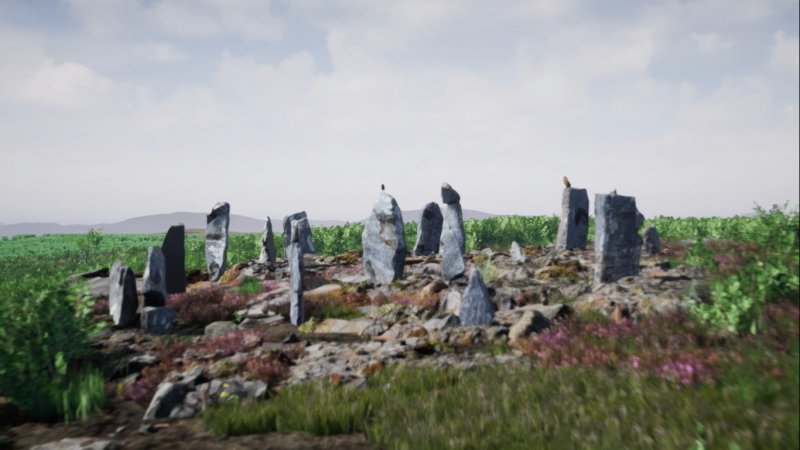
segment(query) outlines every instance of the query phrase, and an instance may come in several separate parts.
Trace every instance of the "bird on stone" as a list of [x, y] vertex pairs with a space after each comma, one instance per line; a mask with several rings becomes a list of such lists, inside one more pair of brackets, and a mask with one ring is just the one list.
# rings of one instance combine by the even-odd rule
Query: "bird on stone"
[[385, 188], [384, 184], [381, 184], [381, 190], [384, 191], [385, 191]]
[[571, 187], [571, 183], [570, 182], [566, 176], [563, 177], [563, 182], [566, 188], [570, 188]]

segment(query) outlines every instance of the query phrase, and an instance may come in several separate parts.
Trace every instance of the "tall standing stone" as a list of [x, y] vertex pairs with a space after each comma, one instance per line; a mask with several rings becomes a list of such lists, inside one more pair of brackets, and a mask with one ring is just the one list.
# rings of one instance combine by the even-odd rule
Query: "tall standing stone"
[[261, 240], [262, 245], [259, 261], [261, 264], [268, 263], [270, 267], [274, 266], [276, 257], [276, 248], [275, 246], [271, 220], [268, 216], [265, 221], [264, 230], [262, 231]]
[[144, 296], [144, 305], [151, 307], [160, 307], [165, 305], [166, 295], [167, 295], [165, 269], [165, 259], [160, 247], [153, 246], [148, 249], [146, 265], [143, 277], [142, 291]]
[[386, 284], [398, 279], [402, 278], [407, 250], [405, 241], [403, 220], [401, 211], [395, 199], [384, 191], [380, 192], [379, 198], [372, 210], [372, 214], [367, 220], [362, 234], [363, 262], [365, 274], [373, 284]]
[[613, 194], [597, 194], [595, 198], [596, 229], [595, 236], [595, 260], [594, 283], [613, 282], [623, 277], [638, 274], [642, 240], [637, 231], [640, 225], [641, 215], [637, 209], [634, 197], [624, 196]]
[[300, 241], [301, 235], [298, 229], [299, 221], [293, 220], [290, 225], [292, 239], [289, 244], [287, 254], [289, 259], [290, 271], [290, 322], [297, 327], [305, 321], [304, 313], [305, 313], [303, 293], [303, 273], [304, 269], [303, 256], [304, 255], [303, 246]]
[[228, 236], [230, 217], [230, 205], [226, 202], [219, 202], [213, 208], [211, 212], [207, 217], [207, 223], [205, 247], [206, 265], [210, 281], [217, 281], [224, 273], [226, 269], [228, 244]]
[[125, 266], [119, 261], [115, 261], [110, 271], [109, 282], [109, 311], [115, 326], [120, 327], [125, 327], [135, 320], [138, 308], [138, 302], [135, 277], [133, 272], [129, 267]]
[[469, 279], [468, 285], [464, 292], [460, 307], [459, 315], [462, 326], [483, 325], [489, 325], [492, 321], [494, 314], [494, 308], [489, 298], [488, 291], [477, 268], [473, 267]]
[[183, 224], [179, 224], [170, 227], [162, 243], [161, 248], [165, 260], [166, 280], [166, 290], [168, 294], [181, 293], [186, 291], [185, 259], [185, 229]]
[[562, 211], [558, 231], [555, 249], [560, 250], [576, 249], [585, 250], [587, 245], [587, 240], [589, 224], [589, 201], [587, 189], [570, 188], [563, 189], [562, 200]]
[[512, 241], [510, 248], [510, 255], [513, 263], [524, 263], [526, 259], [524, 254], [519, 244], [515, 241]]
[[660, 239], [657, 230], [653, 225], [649, 225], [643, 233], [643, 245], [644, 249], [648, 254], [653, 255], [657, 255], [660, 251], [661, 248], [660, 243]]
[[300, 212], [284, 217], [283, 222], [285, 255], [288, 259], [289, 252], [288, 248], [293, 239], [293, 232], [292, 221], [298, 221], [296, 233], [299, 235], [299, 242], [301, 245], [304, 253], [316, 253], [312, 241], [311, 228], [305, 211]]
[[444, 183], [441, 189], [441, 193], [444, 206], [442, 210], [443, 220], [443, 225], [440, 243], [440, 250], [442, 270], [443, 275], [448, 281], [458, 277], [464, 273], [466, 269], [463, 258], [465, 250], [465, 236], [462, 211], [460, 203], [460, 196], [449, 184]]
[[439, 205], [432, 201], [425, 206], [420, 215], [417, 228], [417, 238], [413, 253], [417, 256], [435, 254], [439, 253], [441, 236], [443, 225], [443, 217]]

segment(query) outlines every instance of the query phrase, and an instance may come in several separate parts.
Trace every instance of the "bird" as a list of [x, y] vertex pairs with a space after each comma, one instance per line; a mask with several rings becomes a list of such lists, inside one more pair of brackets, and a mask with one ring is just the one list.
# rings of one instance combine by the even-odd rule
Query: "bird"
[[384, 184], [381, 184], [381, 190], [384, 191], [385, 191], [385, 188]]
[[570, 182], [566, 176], [563, 177], [563, 182], [566, 188], [570, 188], [571, 187], [571, 183]]

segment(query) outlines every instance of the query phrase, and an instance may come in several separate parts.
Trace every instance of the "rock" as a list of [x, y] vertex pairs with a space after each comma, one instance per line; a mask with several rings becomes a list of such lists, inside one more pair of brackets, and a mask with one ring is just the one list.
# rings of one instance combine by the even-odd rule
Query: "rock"
[[177, 313], [172, 309], [165, 307], [149, 307], [145, 306], [142, 311], [140, 320], [142, 329], [147, 332], [152, 333], [165, 333], [174, 329], [177, 321]]
[[462, 301], [462, 296], [460, 292], [455, 289], [451, 289], [446, 293], [442, 302], [441, 303], [440, 310], [444, 312], [456, 315], [460, 314], [461, 305]]
[[460, 326], [460, 322], [459, 317], [453, 314], [446, 314], [440, 317], [435, 317], [430, 319], [422, 325], [427, 331], [434, 331], [457, 327]]
[[466, 269], [463, 258], [465, 250], [465, 234], [464, 230], [462, 210], [459, 202], [460, 196], [449, 184], [445, 183], [442, 187], [442, 198], [445, 204], [442, 211], [443, 219], [443, 226], [440, 241], [440, 253], [441, 257], [442, 273], [445, 279], [452, 280], [464, 274]]
[[314, 330], [315, 333], [337, 333], [361, 335], [368, 331], [375, 325], [375, 321], [371, 319], [365, 318], [353, 320], [335, 319], [328, 318], [321, 322]]
[[301, 341], [300, 340], [299, 338], [294, 332], [290, 332], [281, 342], [281, 343], [286, 344], [296, 343]]
[[108, 300], [110, 312], [114, 325], [118, 327], [124, 327], [129, 325], [136, 319], [138, 307], [138, 302], [135, 277], [133, 272], [129, 267], [125, 266], [120, 262], [115, 261], [110, 271]]
[[510, 254], [511, 258], [514, 263], [525, 263], [525, 257], [519, 245], [516, 241], [512, 241], [510, 248]]
[[660, 251], [661, 248], [659, 235], [656, 229], [652, 224], [644, 230], [643, 235], [643, 247], [646, 252], [651, 255], [657, 255]]
[[596, 227], [595, 238], [595, 264], [593, 281], [595, 285], [607, 282], [613, 282], [624, 277], [638, 274], [642, 240], [637, 231], [637, 225], [639, 213], [636, 207], [635, 198], [612, 194], [597, 194], [595, 202]]
[[285, 318], [281, 315], [275, 315], [270, 317], [260, 318], [247, 318], [242, 321], [238, 326], [239, 329], [262, 329], [269, 328], [276, 325], [284, 322]]
[[423, 298], [430, 298], [437, 294], [448, 287], [447, 283], [439, 279], [436, 279], [425, 286], [420, 292], [420, 296]]
[[293, 220], [290, 229], [291, 242], [288, 248], [291, 286], [290, 287], [290, 321], [292, 325], [298, 326], [305, 321], [305, 313], [303, 293], [304, 251], [301, 243], [302, 235], [298, 227], [300, 222]]
[[431, 202], [425, 206], [420, 215], [417, 228], [417, 238], [413, 254], [417, 256], [435, 254], [439, 254], [440, 241], [443, 225], [443, 217], [440, 209], [437, 203]]
[[494, 311], [488, 295], [488, 292], [481, 275], [478, 269], [473, 267], [469, 280], [469, 283], [464, 293], [461, 303], [459, 315], [462, 326], [483, 325], [489, 325], [493, 319]]
[[582, 250], [586, 249], [589, 224], [589, 202], [587, 190], [569, 187], [564, 189], [562, 197], [562, 212], [555, 247], [556, 250], [578, 249]]
[[116, 443], [112, 441], [86, 437], [82, 437], [78, 438], [66, 438], [61, 440], [33, 446], [30, 450], [112, 450], [120, 447]]
[[549, 327], [550, 322], [541, 312], [534, 310], [526, 310], [521, 317], [509, 330], [509, 340], [515, 340], [527, 336], [531, 333], [541, 331]]
[[149, 421], [171, 417], [173, 410], [180, 408], [188, 390], [188, 386], [183, 383], [162, 382], [158, 387], [156, 392], [151, 401], [143, 417], [143, 421]]
[[363, 265], [365, 274], [372, 284], [387, 284], [402, 278], [406, 255], [406, 247], [402, 214], [400, 209], [393, 197], [382, 190], [362, 233], [363, 257]]
[[267, 264], [271, 267], [275, 266], [276, 254], [276, 247], [275, 247], [273, 231], [270, 217], [267, 216], [261, 238], [262, 247], [259, 259], [259, 262], [263, 264]]
[[165, 266], [166, 290], [167, 294], [180, 293], [185, 292], [187, 283], [185, 271], [185, 229], [183, 223], [169, 228], [161, 246], [161, 250], [164, 256]]
[[293, 235], [295, 232], [292, 227], [292, 222], [295, 221], [298, 223], [296, 227], [299, 241], [304, 254], [310, 254], [317, 253], [312, 243], [312, 238], [311, 229], [305, 210], [297, 213], [284, 217], [283, 221], [285, 254], [287, 259], [289, 254], [288, 248], [293, 239]]
[[165, 265], [164, 255], [159, 247], [149, 247], [143, 279], [142, 291], [144, 296], [144, 306], [160, 307], [165, 305], [165, 302], [167, 293], [166, 288]]
[[230, 321], [216, 321], [205, 326], [204, 332], [204, 336], [211, 338], [229, 333], [237, 330], [238, 328], [237, 323]]
[[343, 290], [342, 286], [338, 284], [327, 284], [309, 291], [304, 292], [304, 299], [310, 299], [323, 298], [340, 295], [342, 294]]
[[215, 205], [209, 215], [207, 215], [207, 223], [205, 247], [206, 264], [210, 281], [214, 282], [218, 281], [227, 268], [228, 235], [230, 218], [230, 207], [228, 203], [224, 202], [220, 202]]
[[343, 273], [338, 273], [332, 276], [331, 279], [342, 283], [353, 284], [360, 284], [368, 281], [370, 279], [365, 275], [360, 273], [358, 274], [350, 274], [342, 272]]

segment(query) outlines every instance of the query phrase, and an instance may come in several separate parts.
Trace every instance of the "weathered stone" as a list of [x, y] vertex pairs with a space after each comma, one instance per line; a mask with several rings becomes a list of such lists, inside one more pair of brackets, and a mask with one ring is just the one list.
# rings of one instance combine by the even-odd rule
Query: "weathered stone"
[[442, 330], [459, 326], [460, 322], [459, 317], [453, 314], [447, 314], [441, 317], [435, 317], [430, 319], [422, 325], [428, 331]]
[[651, 255], [657, 255], [660, 251], [661, 248], [659, 235], [656, 229], [652, 224], [645, 229], [643, 233], [643, 247], [646, 252]]
[[284, 217], [283, 222], [285, 255], [288, 259], [289, 255], [288, 247], [293, 240], [294, 230], [293, 232], [292, 222], [295, 221], [298, 223], [296, 227], [299, 238], [298, 242], [300, 243], [303, 254], [310, 254], [317, 253], [312, 243], [312, 236], [311, 229], [305, 210], [297, 213]]
[[165, 264], [166, 290], [167, 294], [180, 293], [185, 292], [187, 284], [185, 270], [185, 228], [183, 224], [179, 224], [170, 227], [161, 245], [161, 250], [164, 256]]
[[300, 222], [293, 220], [290, 227], [291, 242], [288, 248], [290, 271], [290, 321], [292, 325], [298, 326], [305, 321], [305, 313], [303, 291], [304, 251], [301, 243], [302, 235], [299, 230], [298, 226]]
[[562, 197], [562, 212], [555, 247], [556, 250], [577, 249], [586, 250], [589, 222], [589, 199], [586, 189], [570, 188], [565, 188]]
[[215, 205], [209, 215], [207, 215], [207, 223], [205, 247], [206, 264], [209, 278], [212, 282], [217, 281], [224, 273], [227, 267], [228, 236], [230, 217], [230, 207], [228, 203], [224, 202], [220, 202]]
[[262, 232], [261, 241], [262, 245], [259, 262], [263, 264], [269, 264], [270, 267], [274, 266], [276, 258], [276, 248], [275, 246], [271, 220], [268, 216], [265, 222], [264, 230]]
[[375, 325], [375, 321], [372, 319], [364, 318], [352, 320], [334, 319], [330, 318], [323, 321], [314, 329], [314, 333], [337, 333], [361, 335], [366, 333], [369, 329]]
[[443, 220], [443, 225], [440, 243], [440, 250], [442, 270], [443, 277], [449, 280], [455, 279], [464, 273], [466, 268], [463, 257], [465, 250], [465, 234], [464, 230], [462, 209], [459, 203], [460, 195], [446, 183], [442, 187], [442, 198], [445, 204], [442, 210]]
[[521, 248], [517, 242], [513, 241], [510, 247], [510, 255], [513, 262], [518, 263], [525, 263], [525, 256], [523, 253]]
[[402, 214], [394, 198], [382, 190], [362, 233], [363, 257], [363, 265], [365, 274], [373, 284], [386, 284], [403, 277], [406, 254], [406, 247]]
[[120, 447], [113, 441], [87, 437], [80, 437], [78, 438], [66, 438], [59, 441], [55, 441], [43, 444], [32, 446], [30, 450], [112, 450]]
[[636, 207], [635, 198], [612, 194], [597, 194], [595, 202], [596, 229], [595, 238], [595, 264], [593, 280], [595, 284], [615, 281], [623, 277], [638, 274], [642, 240], [637, 231], [637, 225], [639, 213]]
[[146, 265], [143, 277], [143, 283], [142, 290], [144, 297], [144, 306], [160, 307], [165, 305], [166, 295], [165, 259], [160, 247], [150, 247], [148, 250]]
[[304, 299], [311, 299], [324, 298], [341, 295], [343, 291], [342, 285], [336, 284], [327, 284], [304, 293]]
[[188, 386], [183, 383], [162, 382], [159, 386], [148, 407], [143, 417], [143, 421], [150, 421], [158, 419], [169, 418], [173, 410], [180, 407], [188, 391]]
[[443, 217], [439, 205], [432, 201], [425, 206], [420, 215], [417, 228], [417, 238], [413, 253], [415, 256], [435, 254], [439, 254], [440, 242], [443, 225]]
[[532, 333], [541, 331], [549, 327], [550, 322], [541, 312], [534, 310], [529, 310], [524, 312], [522, 316], [509, 330], [509, 340], [515, 340], [526, 336]]
[[140, 319], [141, 323], [141, 328], [145, 331], [151, 333], [165, 333], [174, 329], [177, 321], [177, 313], [172, 309], [165, 307], [149, 307], [147, 306], [143, 308]]
[[469, 278], [469, 283], [465, 291], [461, 302], [459, 315], [462, 326], [483, 325], [487, 325], [491, 323], [494, 314], [494, 310], [488, 295], [488, 292], [478, 268], [473, 268]]
[[133, 272], [129, 267], [125, 266], [117, 260], [112, 266], [110, 271], [108, 300], [110, 313], [115, 326], [120, 327], [125, 327], [135, 320], [138, 308], [138, 302], [135, 277]]
[[237, 330], [238, 328], [237, 323], [230, 321], [216, 321], [207, 325], [204, 329], [204, 336], [211, 338], [229, 333]]
[[462, 295], [459, 291], [455, 289], [450, 289], [444, 296], [440, 304], [440, 308], [439, 308], [442, 312], [449, 313], [456, 315], [460, 313], [462, 299]]

